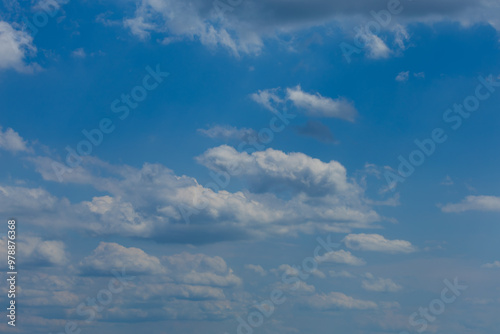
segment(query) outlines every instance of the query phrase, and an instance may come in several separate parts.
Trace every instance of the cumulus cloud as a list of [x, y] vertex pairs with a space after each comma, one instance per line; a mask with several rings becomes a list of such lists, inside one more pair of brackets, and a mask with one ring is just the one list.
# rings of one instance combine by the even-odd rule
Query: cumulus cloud
[[329, 97], [325, 97], [318, 93], [313, 94], [303, 91], [300, 85], [284, 89], [278, 88], [264, 90], [260, 90], [256, 93], [252, 94], [251, 97], [255, 102], [261, 105], [265, 108], [275, 113], [279, 108], [286, 109], [288, 103], [295, 107], [299, 111], [311, 117], [332, 118], [337, 118], [352, 122], [354, 122], [357, 115], [357, 111], [352, 102], [343, 97], [339, 97], [335, 99]]
[[[158, 258], [147, 253], [141, 249], [132, 247], [128, 248], [115, 243], [106, 243], [102, 242], [91, 254], [80, 261], [79, 268], [88, 275], [79, 278], [90, 278], [94, 280], [109, 278], [103, 276], [110, 276], [112, 269], [126, 274], [128, 287], [127, 294], [116, 295], [116, 306], [106, 311], [102, 316], [109, 320], [117, 322], [159, 317], [165, 319], [208, 320], [225, 319], [247, 302], [233, 294], [233, 290], [241, 286], [242, 281], [233, 271], [221, 257], [202, 254], [183, 253], [165, 256]], [[142, 305], [140, 310], [133, 308], [139, 301]]]
[[[45, 240], [39, 237], [32, 237], [26, 236], [19, 240], [17, 250], [19, 255], [18, 257], [21, 264], [32, 267], [58, 266], [62, 266], [67, 264], [69, 260], [69, 255], [66, 250], [66, 246], [63, 241]], [[7, 238], [5, 237], [0, 240], [0, 245], [2, 252], [6, 258]]]
[[458, 213], [468, 211], [500, 212], [500, 197], [490, 196], [468, 196], [459, 203], [451, 203], [447, 204], [441, 208], [442, 211], [448, 213]]
[[115, 243], [111, 243], [101, 242], [91, 255], [82, 260], [79, 265], [83, 273], [87, 275], [97, 275], [112, 276], [112, 270], [120, 270], [125, 269], [128, 273], [148, 275], [162, 273], [166, 271], [161, 264], [159, 259], [153, 256], [146, 254], [143, 250], [133, 247], [127, 248]]
[[248, 264], [244, 266], [246, 267], [245, 268], [249, 270], [253, 271], [261, 275], [262, 276], [266, 276], [267, 274], [266, 270], [261, 266], [259, 265]]
[[327, 253], [315, 259], [319, 262], [329, 262], [345, 264], [356, 266], [360, 266], [366, 264], [364, 260], [355, 256], [348, 251], [342, 250], [337, 251], [333, 251]]
[[[287, 153], [271, 149], [261, 152], [241, 153], [228, 146], [221, 146], [209, 150], [199, 157], [198, 161], [212, 170], [213, 181], [205, 186], [200, 185], [196, 179], [186, 176], [178, 176], [161, 164], [145, 164], [140, 168], [107, 164], [95, 158], [84, 159], [82, 164], [64, 175], [63, 182], [87, 185], [107, 194], [76, 203], [56, 198], [45, 191], [20, 187], [0, 193], [0, 197], [5, 197], [5, 206], [9, 202], [19, 209], [20, 217], [25, 217], [27, 207], [34, 217], [31, 223], [43, 226], [56, 224], [67, 225], [68, 220], [72, 221], [71, 228], [76, 228], [100, 235], [117, 235], [153, 239], [161, 242], [190, 243], [196, 244], [250, 238], [264, 238], [275, 235], [294, 235], [319, 231], [337, 231], [349, 232], [354, 228], [368, 228], [382, 219], [370, 206], [364, 198], [364, 190], [353, 180], [347, 177], [347, 170], [337, 161], [324, 162], [301, 153]], [[44, 179], [59, 182], [53, 168], [55, 161], [45, 157], [30, 159]], [[248, 190], [232, 192], [224, 190], [233, 177], [248, 182]], [[44, 202], [52, 216], [45, 214], [41, 217], [36, 217], [36, 209]], [[6, 206], [5, 210], [12, 214], [12, 209]], [[31, 198], [34, 206], [26, 202]], [[36, 198], [42, 199], [37, 204]]]
[[482, 265], [482, 268], [491, 269], [493, 269], [500, 268], [500, 261], [494, 261], [493, 263], [489, 263]]
[[310, 116], [319, 117], [338, 118], [353, 122], [357, 114], [357, 112], [352, 103], [346, 99], [342, 97], [335, 99], [324, 97], [318, 93], [312, 94], [303, 91], [300, 85], [293, 88], [287, 88], [287, 99], [293, 103], [297, 108], [302, 109]]
[[197, 285], [207, 285], [219, 287], [226, 287], [235, 286], [241, 284], [241, 279], [234, 274], [232, 269], [228, 267], [223, 258], [217, 256], [211, 257], [201, 254], [181, 253], [176, 255], [164, 257], [163, 260], [175, 281], [186, 284]]
[[254, 129], [242, 128], [238, 129], [238, 128], [231, 126], [216, 125], [205, 129], [198, 129], [197, 131], [207, 137], [215, 139], [230, 140], [237, 140], [241, 141], [248, 140], [248, 138], [256, 138], [257, 134]]
[[374, 234], [349, 234], [342, 240], [348, 248], [356, 250], [369, 251], [383, 252], [390, 253], [408, 253], [415, 252], [416, 248], [409, 242], [404, 240], [391, 240], [385, 239], [382, 235]]
[[[283, 264], [276, 268], [270, 270], [270, 271], [277, 276], [282, 277], [283, 273], [284, 274], [288, 276], [294, 276], [296, 277], [301, 275], [299, 268], [295, 266], [291, 266], [287, 264]], [[318, 278], [325, 278], [326, 276], [325, 274], [318, 269], [313, 270], [308, 273]], [[310, 286], [304, 284], [303, 288], [307, 287], [308, 290], [311, 290]], [[290, 288], [289, 284], [282, 283], [284, 284], [279, 286], [287, 286], [287, 284]], [[302, 283], [306, 284], [304, 283], [306, 282], [301, 282]]]
[[0, 70], [7, 69], [13, 69], [20, 72], [33, 72], [37, 65], [31, 65], [27, 64], [26, 59], [32, 54], [36, 53], [36, 48], [33, 44], [33, 38], [25, 31], [15, 29], [12, 25], [4, 21], [0, 21]]
[[2, 128], [0, 126], [0, 149], [6, 150], [12, 152], [31, 152], [33, 149], [29, 148], [27, 143], [17, 132], [10, 128], [9, 128], [2, 132]]
[[163, 40], [165, 44], [184, 39], [191, 40], [195, 39], [210, 48], [223, 47], [238, 57], [240, 53], [249, 54], [258, 54], [262, 48], [263, 42], [257, 33], [251, 30], [249, 26], [243, 22], [238, 25], [234, 19], [217, 11], [213, 3], [199, 0], [188, 3], [183, 1], [171, 0], [156, 1], [152, 0], [140, 0], [133, 18], [124, 19], [124, 25], [135, 35], [142, 39], [149, 38], [152, 32], [165, 35]]
[[[466, 0], [455, 1], [449, 0], [439, 1], [425, 0], [401, 4], [399, 14], [391, 16], [391, 20], [378, 31], [367, 30], [365, 26], [367, 22], [377, 22], [370, 14], [372, 10], [377, 12], [387, 9], [387, 1], [380, 0], [355, 2], [319, 0], [298, 0], [291, 2], [285, 2], [278, 0], [263, 1], [249, 0], [235, 2], [233, 6], [225, 4], [217, 9], [213, 2], [198, 0], [187, 2], [180, 0], [136, 0], [137, 9], [133, 16], [125, 19], [124, 24], [133, 34], [142, 39], [149, 38], [153, 33], [161, 37], [165, 43], [182, 40], [196, 40], [208, 47], [222, 47], [234, 54], [259, 54], [267, 40], [276, 40], [294, 32], [307, 30], [313, 27], [329, 28], [333, 26], [344, 28], [345, 32], [353, 31], [362, 39], [368, 57], [379, 59], [388, 57], [406, 48], [406, 43], [409, 38], [406, 28], [411, 23], [432, 24], [436, 22], [456, 21], [466, 25], [477, 23], [488, 23], [499, 29], [498, 13], [499, 9], [495, 2]], [[391, 50], [382, 37], [384, 33], [392, 36], [395, 50]], [[356, 31], [353, 26], [359, 27]]]
[[331, 292], [327, 294], [318, 294], [308, 297], [305, 301], [306, 306], [312, 309], [322, 311], [334, 310], [343, 309], [356, 309], [358, 310], [375, 309], [378, 307], [376, 303], [371, 301], [361, 300], [351, 297], [339, 292]]
[[390, 279], [375, 277], [372, 273], [367, 273], [365, 276], [366, 279], [362, 281], [362, 288], [369, 291], [384, 292], [394, 292], [401, 291], [402, 287]]
[[409, 71], [402, 71], [396, 76], [395, 80], [399, 82], [404, 82], [408, 81], [409, 77]]
[[265, 151], [258, 151], [251, 154], [236, 151], [232, 146], [220, 146], [208, 150], [198, 158], [199, 162], [212, 170], [233, 173], [237, 171], [238, 176], [248, 178], [253, 186], [266, 190], [273, 187], [288, 187], [312, 195], [333, 193], [356, 192], [356, 186], [348, 182], [345, 168], [340, 163], [333, 161], [326, 163], [308, 156], [302, 153], [292, 153], [288, 154], [270, 148]]

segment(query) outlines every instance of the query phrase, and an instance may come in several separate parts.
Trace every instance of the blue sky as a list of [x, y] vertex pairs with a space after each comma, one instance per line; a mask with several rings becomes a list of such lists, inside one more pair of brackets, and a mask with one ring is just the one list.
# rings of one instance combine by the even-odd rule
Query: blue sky
[[[3, 0], [0, 9], [0, 210], [6, 227], [0, 231], [0, 250], [7, 252], [7, 219], [18, 220], [18, 322], [15, 328], [2, 321], [2, 333], [134, 333], [145, 330], [156, 333], [323, 333], [376, 334], [431, 333], [491, 334], [498, 326], [500, 263], [498, 239], [500, 206], [498, 164], [500, 82], [499, 51], [500, 4], [496, 1], [336, 1], [314, 0], [219, 1], [141, 0], [84, 2]], [[7, 293], [1, 293], [0, 304], [8, 305]], [[414, 141], [426, 143], [422, 150]], [[5, 270], [1, 275], [5, 290]]]

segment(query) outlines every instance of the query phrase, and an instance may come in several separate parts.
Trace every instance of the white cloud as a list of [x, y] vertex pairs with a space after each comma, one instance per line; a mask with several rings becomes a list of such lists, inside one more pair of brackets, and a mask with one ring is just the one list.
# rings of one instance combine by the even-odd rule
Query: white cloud
[[276, 112], [278, 107], [284, 103], [286, 97], [279, 97], [278, 93], [279, 94], [281, 90], [279, 87], [274, 89], [260, 90], [256, 93], [251, 94], [250, 97], [257, 103], [261, 105], [272, 112]]
[[[346, 31], [357, 31], [358, 39], [362, 39], [368, 57], [377, 59], [386, 58], [406, 49], [410, 37], [406, 30], [407, 26], [413, 23], [420, 23], [429, 25], [439, 22], [459, 22], [466, 27], [477, 23], [490, 24], [498, 29], [500, 27], [499, 8], [495, 1], [478, 1], [468, 0], [439, 2], [428, 0], [402, 5], [403, 11], [398, 15], [392, 15], [390, 24], [375, 34], [367, 28], [367, 22], [376, 22], [370, 14], [370, 8], [377, 11], [387, 8], [387, 2], [375, 2], [367, 0], [354, 2], [322, 0], [298, 0], [291, 2], [276, 0], [263, 1], [249, 0], [237, 2], [235, 6], [226, 5], [229, 10], [223, 13], [218, 13], [212, 1], [194, 0], [188, 3], [181, 0], [136, 0], [137, 9], [132, 17], [124, 19], [124, 24], [135, 35], [142, 39], [147, 38], [153, 33], [164, 39], [164, 43], [182, 40], [195, 40], [209, 47], [222, 47], [237, 55], [242, 54], [259, 54], [267, 41], [276, 40], [283, 40], [291, 34], [298, 31], [306, 31], [313, 27], [320, 27], [326, 30], [339, 27]], [[381, 37], [393, 39], [394, 49], [393, 51]]]
[[238, 22], [230, 17], [218, 14], [214, 9], [212, 2], [195, 1], [188, 3], [184, 1], [172, 0], [141, 0], [133, 18], [125, 19], [124, 24], [135, 35], [142, 39], [149, 38], [151, 33], [161, 33], [165, 35], [164, 43], [185, 39], [191, 40], [196, 39], [204, 45], [211, 48], [218, 47], [223, 47], [238, 57], [240, 53], [249, 54], [258, 54], [263, 46], [263, 42], [259, 35], [251, 30], [244, 22]]
[[[69, 255], [66, 251], [66, 245], [61, 241], [56, 241], [44, 240], [38, 237], [25, 236], [18, 241], [17, 251], [22, 265], [37, 266], [63, 266], [67, 264], [69, 260]], [[0, 240], [0, 244], [1, 254], [5, 254], [6, 258], [7, 242], [7, 238], [5, 237]]]
[[482, 268], [491, 269], [493, 269], [500, 268], [500, 261], [494, 261], [493, 263], [489, 263], [482, 265]]
[[223, 258], [217, 256], [211, 257], [201, 254], [181, 253], [176, 255], [163, 257], [162, 260], [176, 282], [193, 285], [206, 285], [218, 287], [228, 287], [240, 285], [242, 283], [241, 279], [234, 274], [232, 269], [228, 267]]
[[402, 71], [396, 76], [395, 80], [399, 82], [404, 82], [408, 81], [409, 77], [409, 71]]
[[490, 196], [467, 196], [462, 202], [453, 204], [451, 203], [447, 204], [441, 208], [442, 211], [448, 213], [458, 213], [468, 211], [475, 211], [496, 212], [500, 212], [500, 197]]
[[266, 270], [261, 266], [259, 265], [248, 264], [244, 266], [247, 269], [255, 272], [261, 275], [262, 276], [266, 276], [267, 274]]
[[72, 52], [72, 56], [76, 58], [82, 58], [80, 59], [86, 58], [86, 53], [84, 49], [83, 48], [79, 48], [77, 49]]
[[293, 103], [297, 108], [305, 110], [308, 115], [316, 117], [329, 117], [338, 118], [353, 122], [357, 114], [356, 110], [352, 103], [346, 99], [342, 97], [335, 99], [324, 97], [318, 93], [312, 94], [304, 92], [299, 85], [293, 88], [287, 88], [287, 99]]
[[83, 259], [80, 263], [80, 267], [85, 274], [94, 275], [99, 275], [112, 276], [111, 270], [121, 271], [123, 268], [128, 273], [148, 275], [152, 275], [166, 272], [165, 269], [161, 264], [159, 259], [153, 256], [146, 254], [143, 250], [133, 247], [127, 248], [115, 243], [111, 243], [101, 242], [91, 255]]
[[246, 140], [249, 138], [257, 138], [257, 133], [252, 129], [246, 128], [242, 128], [238, 129], [238, 128], [231, 126], [227, 126], [217, 125], [211, 127], [207, 129], [198, 129], [197, 131], [202, 134], [210, 138], [226, 140], [239, 140], [241, 141]]
[[226, 172], [251, 179], [252, 184], [259, 188], [288, 187], [310, 195], [334, 193], [358, 192], [357, 186], [348, 182], [345, 168], [340, 163], [333, 161], [326, 163], [308, 156], [302, 153], [287, 153], [269, 148], [264, 151], [258, 151], [251, 154], [236, 151], [233, 147], [224, 145], [210, 149], [197, 159], [200, 163], [213, 170]]
[[334, 251], [326, 253], [316, 259], [319, 262], [331, 262], [338, 263], [347, 264], [355, 266], [360, 266], [366, 264], [364, 260], [353, 255], [348, 251], [342, 250], [338, 250], [340, 251]]
[[[64, 175], [63, 182], [89, 185], [100, 191], [109, 194], [73, 204], [66, 200], [56, 198], [45, 191], [19, 187], [0, 194], [5, 200], [2, 204], [12, 203], [20, 217], [25, 217], [27, 211], [33, 214], [31, 223], [42, 226], [58, 225], [89, 231], [96, 234], [148, 238], [163, 242], [207, 243], [245, 238], [265, 238], [278, 235], [294, 236], [300, 233], [314, 233], [314, 231], [349, 232], [354, 228], [368, 228], [382, 219], [364, 199], [364, 190], [347, 176], [345, 168], [337, 161], [323, 162], [301, 153], [286, 153], [272, 149], [251, 154], [238, 152], [229, 146], [220, 146], [206, 152], [197, 160], [213, 170], [216, 179], [205, 187], [199, 184], [196, 179], [186, 176], [177, 176], [169, 169], [159, 164], [146, 164], [139, 169], [128, 166], [111, 165], [94, 158], [85, 159], [79, 167]], [[30, 160], [45, 180], [59, 181], [53, 169], [54, 160], [38, 157]], [[233, 178], [241, 179], [249, 183], [249, 190], [230, 192], [213, 186], [217, 181], [223, 189]], [[37, 217], [35, 208], [42, 203], [49, 205], [49, 213]], [[232, 165], [240, 167], [239, 175], [225, 173]], [[12, 207], [6, 206], [5, 210], [12, 214]], [[33, 205], [25, 201], [31, 198], [35, 201]], [[37, 204], [34, 197], [43, 199]]]
[[[271, 269], [270, 272], [271, 272], [277, 276], [281, 277], [284, 273], [285, 274], [289, 276], [298, 276], [301, 274], [298, 267], [294, 266], [291, 266], [287, 264], [282, 264], [277, 268]], [[323, 272], [318, 269], [313, 270], [307, 273], [310, 274], [315, 277], [320, 278], [325, 278], [326, 276]], [[288, 284], [283, 284], [286, 285]]]
[[366, 49], [368, 58], [377, 59], [381, 59], [388, 58], [392, 53], [392, 51], [380, 37], [368, 31], [363, 31], [357, 34], [357, 38], [363, 41], [363, 44]]
[[365, 276], [366, 279], [362, 281], [362, 288], [369, 291], [384, 292], [394, 292], [401, 291], [402, 287], [390, 279], [386, 279], [373, 276], [371, 273], [367, 273]]
[[359, 309], [357, 310], [375, 309], [378, 307], [376, 303], [371, 301], [359, 300], [339, 292], [331, 292], [327, 294], [317, 294], [306, 298], [305, 304], [312, 309], [317, 310], [323, 311], [341, 309]]
[[312, 94], [303, 91], [300, 85], [284, 89], [278, 88], [264, 90], [260, 90], [250, 96], [254, 101], [272, 112], [276, 112], [280, 109], [287, 109], [287, 101], [299, 110], [312, 117], [337, 118], [353, 122], [358, 114], [352, 102], [343, 97], [339, 97], [335, 99], [329, 97], [325, 97], [318, 93]]
[[389, 240], [385, 239], [382, 235], [374, 234], [349, 234], [342, 240], [348, 248], [356, 250], [369, 251], [383, 252], [390, 253], [408, 253], [415, 252], [416, 248], [409, 242], [404, 240]]
[[33, 44], [33, 39], [26, 31], [17, 30], [7, 22], [3, 21], [0, 21], [0, 70], [14, 68], [16, 71], [28, 73], [33, 71], [37, 66], [35, 65], [30, 65], [26, 64], [26, 58], [30, 55], [36, 53], [36, 48]]
[[32, 152], [32, 148], [28, 147], [27, 143], [17, 132], [10, 128], [9, 128], [2, 132], [2, 128], [0, 126], [0, 149], [6, 150], [12, 152]]

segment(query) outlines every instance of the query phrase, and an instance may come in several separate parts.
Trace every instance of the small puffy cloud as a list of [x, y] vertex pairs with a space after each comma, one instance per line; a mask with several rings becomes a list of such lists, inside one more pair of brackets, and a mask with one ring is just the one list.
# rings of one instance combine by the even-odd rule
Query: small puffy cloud
[[87, 275], [108, 276], [112, 275], [112, 270], [120, 270], [124, 268], [127, 273], [142, 275], [152, 275], [166, 272], [158, 258], [147, 254], [143, 250], [133, 247], [127, 248], [115, 243], [111, 243], [101, 242], [91, 255], [83, 259], [80, 263], [80, 267], [83, 273]]
[[[17, 251], [20, 264], [38, 267], [53, 266], [62, 266], [67, 264], [69, 260], [69, 255], [66, 251], [66, 245], [61, 241], [54, 241], [44, 240], [38, 237], [24, 237], [18, 241]], [[1, 254], [5, 254], [6, 258], [7, 241], [7, 238], [5, 237], [0, 240], [0, 244]]]
[[490, 196], [468, 196], [459, 203], [452, 204], [452, 203], [444, 205], [441, 209], [443, 212], [450, 213], [458, 213], [468, 211], [500, 212], [500, 197]]
[[181, 253], [176, 255], [164, 257], [162, 260], [174, 279], [178, 283], [203, 286], [228, 287], [240, 285], [242, 283], [241, 279], [234, 274], [232, 269], [228, 267], [223, 258], [217, 256], [211, 257], [201, 254]]
[[491, 269], [495, 269], [500, 268], [500, 261], [494, 261], [493, 263], [489, 263], [482, 265], [482, 268]]
[[342, 240], [348, 248], [356, 250], [369, 251], [383, 252], [388, 253], [411, 253], [416, 251], [416, 249], [410, 242], [403, 240], [391, 240], [385, 239], [382, 235], [374, 234], [349, 234]]
[[259, 265], [248, 264], [244, 266], [246, 270], [247, 269], [253, 271], [261, 275], [262, 276], [266, 276], [267, 274], [266, 270], [261, 266]]
[[273, 287], [279, 290], [284, 291], [288, 294], [296, 296], [301, 296], [310, 295], [314, 294], [316, 290], [315, 286], [308, 284], [305, 282], [299, 279], [296, 283], [292, 284], [288, 284], [283, 282], [276, 283]]
[[274, 89], [260, 90], [256, 93], [250, 95], [253, 101], [261, 105], [265, 108], [273, 112], [276, 112], [279, 105], [283, 104], [286, 99], [279, 96], [281, 90], [279, 87]]
[[377, 59], [381, 59], [388, 58], [392, 53], [392, 51], [380, 37], [374, 34], [369, 31], [363, 31], [356, 36], [361, 39], [363, 42], [367, 52], [366, 54], [368, 58]]
[[10, 24], [4, 21], [0, 21], [0, 70], [12, 68], [20, 72], [32, 72], [37, 67], [34, 65], [26, 65], [26, 58], [31, 54], [36, 53], [36, 48], [33, 44], [33, 38], [25, 31], [17, 30]]
[[384, 292], [396, 292], [402, 289], [402, 287], [390, 279], [380, 278], [376, 277], [370, 273], [367, 273], [365, 276], [366, 279], [362, 281], [362, 288], [369, 291]]
[[207, 137], [215, 139], [230, 140], [238, 140], [242, 141], [252, 137], [255, 138], [257, 137], [257, 133], [253, 129], [245, 128], [241, 128], [239, 129], [235, 127], [231, 126], [216, 125], [211, 127], [207, 129], [198, 129], [197, 131]]
[[6, 150], [12, 152], [32, 152], [32, 148], [28, 147], [27, 143], [17, 132], [10, 128], [9, 128], [2, 132], [2, 128], [0, 126], [0, 149]]
[[72, 56], [76, 58], [82, 58], [80, 59], [86, 58], [86, 53], [84, 49], [83, 48], [79, 48], [77, 49], [72, 52]]
[[300, 85], [293, 88], [287, 88], [287, 100], [291, 101], [297, 108], [305, 110], [308, 116], [321, 117], [338, 118], [353, 122], [357, 114], [357, 111], [351, 102], [342, 97], [335, 99], [324, 97], [318, 93], [312, 94], [303, 91]]
[[278, 88], [264, 90], [260, 90], [250, 96], [255, 102], [261, 105], [265, 108], [273, 112], [277, 112], [279, 108], [286, 109], [288, 101], [296, 108], [309, 116], [327, 118], [337, 118], [353, 122], [357, 115], [357, 111], [351, 101], [343, 97], [339, 97], [335, 99], [329, 97], [325, 97], [318, 93], [312, 94], [303, 91], [300, 85], [284, 89]]
[[371, 301], [359, 300], [339, 292], [331, 292], [327, 294], [317, 294], [306, 298], [305, 303], [308, 307], [314, 310], [324, 311], [342, 309], [356, 309], [358, 310], [375, 309], [378, 307], [376, 303]]
[[409, 77], [409, 71], [402, 71], [404, 72], [400, 72], [396, 77], [395, 80], [399, 82], [404, 82], [408, 81]]
[[335, 251], [329, 252], [315, 259], [320, 263], [325, 262], [329, 262], [345, 264], [356, 266], [360, 266], [366, 264], [364, 260], [355, 256], [348, 251], [342, 250], [338, 250], [340, 251]]
[[[279, 268], [271, 269], [270, 271], [277, 276], [281, 276], [284, 274], [288, 276], [298, 276], [300, 275], [300, 271], [299, 267], [293, 266], [291, 266], [287, 264], [283, 264], [278, 267]], [[310, 275], [320, 278], [325, 278], [326, 276], [323, 272], [318, 269], [309, 272]]]

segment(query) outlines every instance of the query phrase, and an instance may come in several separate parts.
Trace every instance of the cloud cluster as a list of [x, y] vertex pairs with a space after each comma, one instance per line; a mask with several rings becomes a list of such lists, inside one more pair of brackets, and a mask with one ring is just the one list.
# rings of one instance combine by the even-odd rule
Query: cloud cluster
[[[139, 169], [128, 166], [113, 166], [94, 158], [87, 159], [78, 167], [65, 174], [64, 182], [92, 186], [98, 191], [108, 193], [79, 203], [71, 203], [65, 199], [59, 199], [44, 190], [21, 187], [4, 188], [0, 195], [3, 199], [0, 211], [5, 203], [5, 210], [24, 217], [27, 211], [33, 214], [32, 224], [43, 226], [49, 224], [58, 226], [66, 224], [64, 217], [71, 217], [71, 227], [102, 235], [112, 234], [131, 237], [151, 238], [162, 242], [201, 243], [248, 238], [263, 238], [274, 235], [292, 235], [317, 231], [348, 231], [354, 228], [366, 228], [383, 219], [365, 202], [362, 188], [347, 176], [347, 170], [337, 161], [324, 162], [301, 153], [288, 153], [271, 149], [250, 154], [238, 151], [228, 146], [220, 146], [207, 151], [199, 157], [198, 161], [212, 170], [211, 175], [221, 183], [229, 183], [232, 177], [246, 181], [250, 190], [231, 192], [200, 185], [196, 179], [186, 176], [177, 176], [169, 169], [159, 164], [145, 164]], [[59, 182], [53, 167], [54, 160], [46, 157], [29, 158], [44, 179]], [[37, 208], [45, 210], [43, 217], [36, 217]]]
[[352, 122], [354, 121], [357, 115], [357, 111], [351, 101], [343, 97], [339, 97], [335, 99], [329, 97], [325, 97], [318, 93], [313, 94], [303, 91], [300, 85], [288, 88], [284, 92], [279, 88], [260, 90], [250, 96], [254, 101], [270, 111], [276, 112], [279, 108], [283, 108], [287, 102], [291, 103], [298, 110], [311, 117], [330, 118], [337, 118]]
[[362, 288], [369, 291], [384, 292], [396, 292], [402, 289], [402, 287], [390, 279], [386, 278], [375, 277], [372, 273], [367, 273], [365, 276], [366, 279], [362, 281]]
[[25, 31], [16, 29], [9, 23], [4, 21], [0, 21], [0, 70], [9, 69], [13, 69], [20, 72], [31, 72], [37, 67], [34, 65], [28, 65], [25, 60], [32, 54], [36, 53], [36, 48], [33, 44], [33, 38]]
[[[279, 0], [258, 1], [254, 0], [235, 1], [229, 3], [198, 0], [187, 2], [180, 0], [136, 0], [137, 9], [132, 17], [124, 19], [124, 26], [139, 38], [144, 39], [156, 34], [166, 43], [182, 40], [196, 40], [208, 47], [223, 47], [236, 55], [245, 54], [259, 54], [263, 48], [266, 40], [278, 39], [284, 35], [317, 27], [342, 27], [347, 34], [363, 39], [367, 49], [367, 56], [373, 58], [386, 58], [396, 53], [385, 42], [384, 33], [392, 36], [396, 50], [404, 50], [406, 41], [409, 37], [405, 27], [412, 23], [432, 24], [438, 22], [456, 21], [464, 25], [471, 25], [475, 23], [488, 23], [499, 29], [500, 25], [498, 18], [499, 6], [493, 1], [484, 1], [462, 0], [458, 1], [446, 0], [440, 1], [424, 0], [416, 2], [399, 2], [395, 15], [390, 15], [389, 19], [379, 12], [387, 10], [388, 2], [383, 0], [370, 1], [366, 0], [354, 2], [321, 0], [297, 0], [284, 2]], [[363, 28], [355, 30], [354, 26], [364, 27], [370, 21], [377, 22], [373, 12], [383, 22], [381, 31], [372, 32]]]
[[375, 234], [349, 234], [342, 240], [348, 248], [356, 250], [367, 251], [383, 252], [388, 253], [411, 253], [416, 251], [416, 249], [410, 242], [403, 240], [389, 240], [381, 235]]
[[442, 211], [448, 213], [458, 213], [468, 211], [475, 211], [496, 212], [500, 212], [500, 197], [490, 196], [468, 196], [459, 203], [451, 203], [447, 204], [441, 208]]
[[207, 137], [214, 139], [231, 140], [244, 141], [250, 138], [257, 138], [257, 133], [253, 129], [243, 128], [238, 129], [238, 128], [231, 126], [216, 125], [205, 129], [198, 129], [198, 132], [202, 134]]
[[0, 126], [0, 149], [12, 152], [31, 152], [32, 150], [28, 145], [26, 141], [16, 132], [13, 129], [9, 128], [2, 132], [2, 128]]
[[339, 292], [331, 292], [327, 294], [318, 294], [308, 297], [305, 301], [306, 306], [314, 310], [323, 311], [335, 310], [342, 309], [356, 309], [360, 310], [375, 309], [378, 307], [376, 303], [372, 301], [361, 300], [351, 297]]

